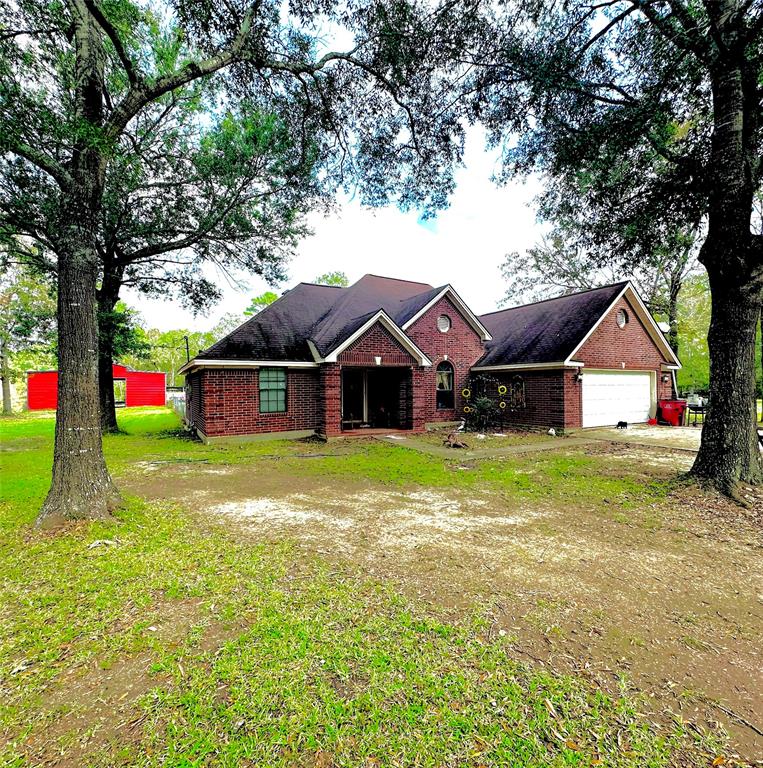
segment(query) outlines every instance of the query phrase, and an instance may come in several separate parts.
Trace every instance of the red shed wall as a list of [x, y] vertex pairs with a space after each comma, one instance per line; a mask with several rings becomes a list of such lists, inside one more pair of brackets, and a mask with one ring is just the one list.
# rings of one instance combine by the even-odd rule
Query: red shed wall
[[[464, 403], [460, 392], [466, 385], [471, 368], [484, 352], [482, 339], [448, 298], [444, 297], [431, 308], [406, 330], [407, 334], [432, 362], [432, 368], [421, 368], [414, 377], [414, 426], [437, 421], [454, 421], [460, 419]], [[436, 409], [436, 366], [445, 360], [446, 355], [454, 370], [455, 409], [441, 410]], [[451, 318], [451, 329], [444, 334], [437, 329], [437, 319], [443, 313]]]
[[[166, 376], [161, 372], [144, 372], [127, 370], [124, 375], [126, 382], [126, 407], [145, 406], [165, 406]], [[117, 379], [116, 365], [114, 375]]]
[[[153, 372], [131, 371], [124, 366], [113, 364], [113, 375], [115, 379], [126, 379], [126, 407], [157, 405], [161, 406], [165, 405], [165, 374], [160, 372]], [[50, 409], [57, 408], [58, 371], [29, 372], [28, 379], [27, 401], [29, 410]]]
[[29, 410], [54, 409], [57, 407], [57, 394], [58, 374], [56, 370], [27, 373], [27, 403]]
[[[200, 372], [200, 396], [193, 408], [199, 407], [195, 426], [208, 437], [259, 434], [282, 431], [298, 431], [315, 429], [318, 421], [318, 391], [319, 373], [317, 369], [287, 369], [287, 407], [285, 413], [269, 414], [259, 414], [259, 369], [225, 369], [221, 370], [204, 370]], [[195, 393], [194, 383], [195, 375], [192, 381], [192, 392]]]

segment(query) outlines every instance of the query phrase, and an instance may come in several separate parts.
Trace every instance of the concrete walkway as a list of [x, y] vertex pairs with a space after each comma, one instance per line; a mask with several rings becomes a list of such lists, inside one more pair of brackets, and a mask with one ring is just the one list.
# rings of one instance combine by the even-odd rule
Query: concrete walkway
[[[561, 436], [541, 442], [532, 442], [525, 444], [479, 449], [461, 449], [449, 448], [444, 445], [437, 445], [408, 436], [388, 434], [375, 435], [376, 439], [438, 457], [474, 459], [516, 455], [589, 445], [598, 443], [623, 444], [631, 446], [695, 454], [699, 447], [700, 430], [689, 428], [660, 428], [659, 433], [640, 425], [624, 430], [617, 430], [613, 428], [577, 430], [570, 436]], [[463, 437], [468, 441], [471, 436], [465, 433]]]

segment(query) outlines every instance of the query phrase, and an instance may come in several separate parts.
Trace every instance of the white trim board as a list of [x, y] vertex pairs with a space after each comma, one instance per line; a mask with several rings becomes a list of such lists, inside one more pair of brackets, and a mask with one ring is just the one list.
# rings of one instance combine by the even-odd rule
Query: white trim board
[[301, 361], [273, 361], [239, 360], [214, 360], [210, 359], [194, 358], [185, 364], [178, 370], [178, 374], [185, 374], [194, 370], [205, 368], [209, 369], [220, 368], [228, 368], [235, 369], [248, 368], [255, 369], [263, 367], [293, 368], [318, 368], [317, 362]]
[[418, 320], [438, 302], [447, 295], [452, 299], [457, 308], [482, 339], [486, 341], [493, 338], [486, 328], [474, 314], [449, 283], [443, 290], [432, 299], [420, 310], [402, 325], [402, 330], [406, 330]]
[[340, 354], [373, 327], [377, 322], [387, 329], [390, 333], [413, 357], [419, 361], [419, 365], [426, 367], [431, 367], [432, 363], [429, 359], [419, 348], [389, 316], [384, 310], [380, 310], [346, 339], [319, 361], [330, 363], [337, 362]]
[[523, 370], [537, 370], [560, 369], [578, 369], [584, 367], [584, 363], [575, 361], [559, 361], [561, 362], [541, 363], [536, 363], [478, 366], [472, 366], [470, 370], [477, 371], [500, 371]]

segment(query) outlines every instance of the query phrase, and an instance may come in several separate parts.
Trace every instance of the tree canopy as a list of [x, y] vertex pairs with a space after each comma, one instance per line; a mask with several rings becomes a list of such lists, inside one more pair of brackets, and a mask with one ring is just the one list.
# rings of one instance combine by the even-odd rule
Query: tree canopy
[[[461, 155], [463, 131], [443, 98], [442, 78], [421, 53], [436, 48], [442, 31], [459, 22], [462, 11], [452, 4], [435, 8], [370, 2], [354, 4], [230, 0], [202, 3], [173, 0], [158, 11], [129, 0], [106, 3], [90, 0], [44, 3], [2, 0], [3, 30], [0, 36], [0, 177], [6, 185], [0, 196], [0, 236], [9, 241], [19, 230], [20, 211], [13, 203], [20, 188], [28, 193], [25, 206], [45, 214], [25, 231], [55, 254], [59, 297], [59, 402], [52, 486], [39, 519], [106, 515], [119, 496], [104, 463], [101, 440], [93, 425], [99, 421], [97, 368], [105, 369], [103, 357], [94, 365], [98, 345], [94, 306], [97, 289], [104, 296], [110, 270], [103, 268], [102, 238], [116, 209], [129, 218], [133, 208], [121, 209], [111, 190], [133, 190], [135, 180], [161, 186], [166, 174], [203, 178], [207, 162], [221, 163], [223, 172], [235, 170], [230, 160], [242, 147], [242, 138], [274, 137], [298, 148], [301, 169], [308, 166], [327, 190], [341, 185], [356, 188], [364, 201], [377, 204], [394, 199], [402, 206], [442, 207], [453, 185], [452, 165]], [[187, 148], [160, 165], [158, 178], [143, 157], [141, 140], [178, 100], [191, 110], [196, 98], [214, 106], [218, 131], [211, 147], [200, 144], [202, 162], [190, 162]], [[186, 243], [184, 210], [151, 209], [152, 193], [134, 203], [144, 223], [158, 217], [163, 228], [180, 222], [172, 250], [188, 245], [207, 253], [225, 253], [231, 228], [225, 213], [221, 219], [222, 235], [214, 244]], [[325, 50], [319, 29], [328, 23], [354, 41], [343, 51]], [[205, 198], [190, 213], [194, 229], [209, 229]], [[224, 196], [237, 184], [202, 185], [205, 195]], [[132, 244], [155, 254], [151, 238], [137, 236]], [[228, 112], [244, 118], [226, 123]], [[173, 134], [182, 142], [182, 123]], [[47, 231], [39, 222], [52, 222]]]
[[711, 404], [693, 474], [738, 499], [737, 482], [763, 483], [763, 467], [755, 432], [754, 379], [754, 343], [763, 292], [763, 235], [753, 231], [754, 201], [763, 177], [763, 4], [730, 0], [617, 0], [550, 3], [539, 0], [519, 0], [510, 4], [480, 6], [475, 23], [463, 34], [461, 95], [468, 106], [464, 114], [487, 125], [492, 145], [502, 150], [501, 179], [536, 171], [543, 175], [546, 187], [541, 208], [582, 221], [581, 240], [594, 263], [605, 264], [614, 249], [626, 263], [639, 264], [674, 232], [694, 233], [700, 223], [704, 231], [698, 258], [708, 272], [713, 311], [709, 334]]
[[278, 295], [272, 291], [266, 291], [259, 295], [252, 298], [250, 304], [244, 311], [244, 315], [251, 316], [258, 314], [260, 311], [274, 302], [278, 299]]

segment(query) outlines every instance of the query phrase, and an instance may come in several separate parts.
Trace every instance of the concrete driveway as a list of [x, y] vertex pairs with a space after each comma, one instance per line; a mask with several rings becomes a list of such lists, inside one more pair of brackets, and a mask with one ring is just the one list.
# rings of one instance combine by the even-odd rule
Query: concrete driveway
[[586, 437], [633, 444], [652, 445], [674, 449], [688, 450], [696, 452], [699, 448], [702, 431], [700, 427], [673, 427], [642, 424], [630, 426], [626, 429], [617, 429], [613, 427], [593, 428], [577, 430], [571, 433], [576, 437]]

